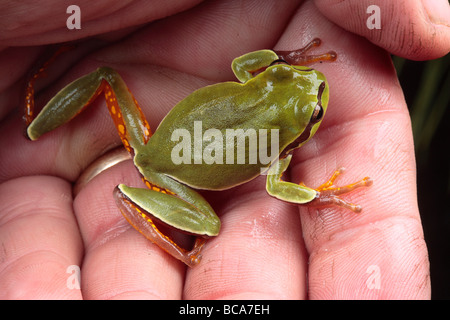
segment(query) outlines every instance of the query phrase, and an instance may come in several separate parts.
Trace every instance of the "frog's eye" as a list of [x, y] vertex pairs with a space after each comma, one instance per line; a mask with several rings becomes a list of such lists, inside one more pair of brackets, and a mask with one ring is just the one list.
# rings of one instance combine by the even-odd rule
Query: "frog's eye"
[[311, 117], [310, 123], [316, 123], [322, 120], [324, 114], [323, 107], [319, 104], [317, 104]]
[[289, 63], [282, 59], [276, 59], [278, 60], [274, 60], [269, 66], [277, 65], [279, 64], [283, 64], [290, 65]]
[[318, 92], [317, 98], [318, 100], [317, 105], [316, 105], [310, 120], [311, 123], [316, 123], [322, 120], [322, 119], [324, 115], [324, 110], [322, 106], [322, 95], [325, 88], [325, 82], [322, 82], [319, 87]]

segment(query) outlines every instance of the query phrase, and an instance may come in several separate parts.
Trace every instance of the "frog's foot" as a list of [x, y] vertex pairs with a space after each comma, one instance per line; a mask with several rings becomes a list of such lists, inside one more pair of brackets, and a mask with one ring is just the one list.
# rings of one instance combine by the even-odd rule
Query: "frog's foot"
[[[35, 104], [34, 99], [35, 92], [34, 87], [36, 80], [39, 78], [45, 77], [47, 68], [55, 61], [58, 56], [64, 52], [74, 48], [74, 46], [66, 44], [67, 45], [60, 45], [42, 65], [38, 67], [30, 74], [26, 84], [25, 95], [25, 100], [24, 109], [25, 107], [24, 119], [27, 127], [32, 122], [35, 117], [34, 112], [34, 108]], [[53, 50], [51, 46], [49, 50]], [[51, 52], [46, 52], [47, 54]]]
[[279, 58], [283, 60], [292, 65], [303, 65], [312, 63], [320, 61], [335, 61], [338, 55], [333, 51], [328, 52], [323, 54], [312, 55], [310, 54], [306, 54], [311, 48], [320, 46], [322, 40], [315, 38], [304, 47], [296, 50], [288, 51], [275, 51]]
[[191, 251], [187, 252], [186, 253], [186, 257], [190, 264], [189, 264], [185, 262], [188, 266], [193, 266], [197, 264], [201, 261], [201, 251], [203, 247], [206, 242], [206, 239], [201, 237], [197, 237], [195, 242], [194, 247]]
[[359, 181], [345, 186], [338, 187], [333, 185], [335, 181], [345, 170], [344, 168], [340, 168], [335, 171], [330, 179], [316, 189], [317, 193], [316, 198], [312, 200], [310, 204], [320, 206], [332, 205], [336, 205], [344, 207], [351, 210], [356, 213], [360, 213], [362, 210], [361, 206], [346, 201], [340, 198], [339, 195], [348, 193], [358, 188], [371, 186], [373, 183], [373, 179], [366, 177]]

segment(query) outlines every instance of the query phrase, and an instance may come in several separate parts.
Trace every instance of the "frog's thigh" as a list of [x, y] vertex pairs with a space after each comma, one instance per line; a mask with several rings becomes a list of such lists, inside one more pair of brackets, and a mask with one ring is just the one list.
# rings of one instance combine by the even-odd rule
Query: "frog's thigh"
[[[114, 194], [119, 208], [124, 216], [130, 224], [148, 239], [156, 244], [162, 249], [191, 267], [199, 263], [201, 256], [201, 250], [206, 241], [204, 236], [209, 234], [201, 226], [208, 226], [208, 222], [205, 223], [205, 215], [196, 208], [185, 201], [172, 195], [152, 190], [135, 188], [131, 188], [124, 185], [119, 185], [115, 190]], [[192, 250], [188, 251], [182, 248], [171, 239], [160, 231], [155, 225], [153, 216], [158, 219], [175, 228], [199, 235]], [[213, 218], [209, 217], [209, 222], [213, 219], [215, 224], [220, 225], [220, 220], [214, 213]]]
[[[154, 217], [158, 220], [176, 229], [192, 234], [200, 236], [216, 236], [217, 234], [212, 234], [208, 228], [210, 219], [219, 219], [216, 215], [212, 216], [207, 216], [196, 207], [182, 199], [174, 195], [148, 189], [128, 187], [122, 184], [116, 188], [137, 207], [136, 215], [141, 215], [141, 218], [146, 219], [147, 213]], [[120, 198], [116, 192], [116, 199], [120, 207]]]

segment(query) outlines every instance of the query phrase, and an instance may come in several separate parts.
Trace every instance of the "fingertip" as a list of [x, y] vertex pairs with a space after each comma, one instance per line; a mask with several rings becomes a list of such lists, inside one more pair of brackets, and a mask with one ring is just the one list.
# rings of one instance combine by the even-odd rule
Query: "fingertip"
[[422, 4], [431, 22], [438, 25], [442, 25], [450, 28], [450, 6], [448, 0], [422, 0]]

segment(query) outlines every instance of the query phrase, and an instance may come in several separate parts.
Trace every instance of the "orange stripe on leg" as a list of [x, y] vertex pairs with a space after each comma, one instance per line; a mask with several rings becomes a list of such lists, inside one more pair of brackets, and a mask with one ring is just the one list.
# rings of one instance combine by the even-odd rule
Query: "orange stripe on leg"
[[141, 123], [140, 124], [142, 128], [142, 132], [144, 133], [143, 140], [144, 144], [146, 144], [150, 138], [152, 134], [150, 127], [137, 101], [134, 97], [132, 93], [128, 90], [130, 94], [133, 98], [134, 103], [139, 111]]
[[35, 109], [34, 96], [35, 92], [34, 87], [36, 80], [41, 77], [45, 77], [45, 72], [48, 67], [60, 54], [73, 48], [73, 46], [63, 45], [58, 48], [50, 57], [48, 60], [43, 63], [41, 67], [31, 74], [27, 82], [25, 92], [25, 102], [24, 109], [25, 109], [24, 116], [27, 127], [33, 120], [34, 118], [34, 107]]
[[104, 92], [105, 99], [108, 109], [113, 120], [116, 128], [124, 146], [128, 152], [132, 154], [133, 152], [128, 140], [126, 127], [124, 122], [123, 117], [118, 104], [117, 99], [110, 85], [104, 80], [102, 80], [102, 88]]
[[201, 250], [207, 239], [198, 238], [192, 250], [188, 251], [178, 245], [169, 237], [161, 232], [155, 224], [149, 214], [138, 207], [117, 188], [116, 187], [114, 193], [118, 207], [125, 218], [132, 226], [149, 240], [158, 245], [162, 249], [174, 257], [180, 260], [191, 267], [199, 263], [201, 256]]

